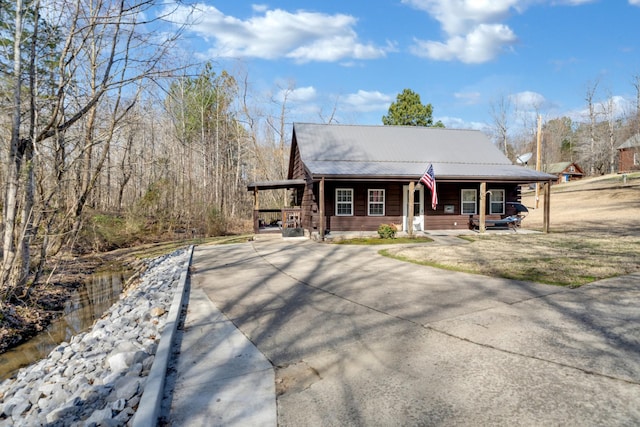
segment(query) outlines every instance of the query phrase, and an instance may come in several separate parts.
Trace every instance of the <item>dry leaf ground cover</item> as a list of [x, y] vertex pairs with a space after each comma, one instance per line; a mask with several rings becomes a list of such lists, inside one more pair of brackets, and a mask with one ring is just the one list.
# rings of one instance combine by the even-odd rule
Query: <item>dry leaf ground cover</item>
[[[104, 270], [121, 269], [141, 272], [145, 267], [142, 259], [153, 258], [191, 244], [212, 243], [226, 243], [243, 242], [249, 239], [248, 235], [166, 242], [142, 245], [131, 248], [124, 248], [105, 253], [94, 254], [78, 257], [52, 260], [49, 266], [52, 270], [48, 282], [36, 285], [26, 299], [6, 302], [0, 305], [0, 353], [21, 343], [41, 332], [56, 318], [61, 316], [72, 293], [95, 273]], [[137, 278], [137, 273], [131, 279]]]
[[[568, 286], [577, 286], [605, 278], [628, 274], [640, 271], [640, 174], [626, 176], [626, 182], [620, 174], [553, 186], [551, 194], [551, 234], [476, 234], [462, 237], [470, 241], [467, 245], [398, 247], [386, 250], [385, 254], [414, 262], [486, 275]], [[523, 223], [523, 228], [535, 230], [542, 228], [542, 201], [536, 210], [534, 192], [528, 192], [522, 195], [524, 204], [530, 208], [530, 213]]]

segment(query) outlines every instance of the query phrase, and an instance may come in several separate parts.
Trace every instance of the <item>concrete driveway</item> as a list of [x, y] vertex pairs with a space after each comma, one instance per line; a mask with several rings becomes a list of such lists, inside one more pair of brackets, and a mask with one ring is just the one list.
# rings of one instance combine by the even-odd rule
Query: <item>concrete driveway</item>
[[640, 425], [640, 274], [604, 281], [573, 290], [558, 287], [452, 272], [400, 262], [377, 255], [377, 248], [267, 239], [244, 244], [197, 247], [194, 254], [192, 287], [204, 291], [209, 298], [269, 360], [276, 369], [277, 417], [280, 426], [335, 426], [356, 425], [379, 426], [438, 425]]

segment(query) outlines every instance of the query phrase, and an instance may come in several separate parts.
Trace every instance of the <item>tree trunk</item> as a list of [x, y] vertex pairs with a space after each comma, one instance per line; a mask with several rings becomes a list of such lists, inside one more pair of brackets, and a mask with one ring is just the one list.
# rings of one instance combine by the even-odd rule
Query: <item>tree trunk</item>
[[15, 283], [9, 283], [9, 277], [16, 258], [16, 223], [18, 208], [18, 200], [19, 178], [24, 151], [21, 147], [20, 129], [21, 123], [21, 98], [22, 76], [21, 47], [22, 29], [24, 13], [22, 0], [16, 0], [15, 34], [14, 45], [13, 74], [13, 93], [11, 133], [5, 182], [6, 186], [4, 202], [3, 222], [4, 226], [3, 235], [3, 256], [1, 277], [2, 291], [2, 300], [6, 299], [13, 291]]
[[596, 138], [597, 114], [595, 110], [594, 99], [598, 83], [598, 81], [591, 86], [587, 89], [586, 100], [588, 105], [589, 117], [589, 140], [590, 144], [589, 157], [589, 173], [591, 176], [595, 175], [595, 162]]

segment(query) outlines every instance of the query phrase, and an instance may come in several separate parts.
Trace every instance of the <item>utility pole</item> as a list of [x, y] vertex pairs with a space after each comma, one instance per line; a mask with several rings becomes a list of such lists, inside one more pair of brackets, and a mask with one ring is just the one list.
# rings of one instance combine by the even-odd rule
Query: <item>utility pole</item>
[[[536, 171], [541, 171], [541, 128], [542, 124], [541, 120], [541, 116], [539, 113], [538, 117], [537, 128], [537, 141], [536, 164]], [[535, 208], [537, 209], [539, 205], [539, 196], [540, 184], [536, 182], [535, 203]]]

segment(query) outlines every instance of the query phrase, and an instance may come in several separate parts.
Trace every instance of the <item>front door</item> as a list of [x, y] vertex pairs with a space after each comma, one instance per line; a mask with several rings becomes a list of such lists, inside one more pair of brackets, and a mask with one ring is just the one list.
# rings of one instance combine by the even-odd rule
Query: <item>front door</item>
[[[413, 215], [414, 213], [413, 228], [414, 231], [424, 231], [424, 185], [419, 185], [415, 187], [414, 194], [414, 198]], [[409, 195], [409, 185], [403, 185], [403, 231], [408, 231]]]

